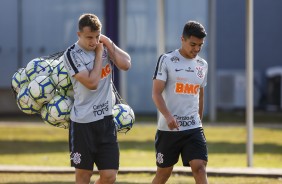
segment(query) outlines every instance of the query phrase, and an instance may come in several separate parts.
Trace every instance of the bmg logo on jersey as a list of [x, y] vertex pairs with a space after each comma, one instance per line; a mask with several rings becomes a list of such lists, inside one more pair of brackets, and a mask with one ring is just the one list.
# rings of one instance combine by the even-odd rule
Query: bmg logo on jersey
[[106, 101], [106, 102], [102, 104], [96, 105], [93, 106], [93, 110], [94, 116], [105, 114], [105, 112], [109, 111], [109, 101]]
[[200, 85], [198, 84], [193, 84], [178, 82], [176, 82], [175, 87], [175, 93], [180, 94], [188, 94], [195, 95], [197, 94], [200, 87]]

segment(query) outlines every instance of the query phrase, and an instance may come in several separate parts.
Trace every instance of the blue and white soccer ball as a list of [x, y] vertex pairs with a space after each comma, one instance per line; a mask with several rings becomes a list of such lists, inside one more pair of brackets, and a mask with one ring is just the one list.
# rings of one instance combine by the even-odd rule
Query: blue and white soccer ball
[[59, 59], [46, 59], [46, 61], [50, 63], [50, 64], [54, 69], [61, 61]]
[[28, 87], [26, 84], [25, 86], [23, 86], [17, 96], [17, 104], [18, 106], [21, 111], [27, 114], [36, 114], [40, 113], [40, 108], [41, 110], [42, 105], [37, 103], [34, 99], [30, 97]]
[[70, 112], [73, 105], [73, 102], [69, 97], [60, 95], [56, 95], [48, 104], [44, 105], [41, 111], [41, 116], [44, 122], [50, 125], [58, 127], [67, 128], [69, 127], [70, 117]]
[[118, 132], [126, 133], [127, 132], [131, 129], [135, 121], [135, 117], [134, 112], [130, 106], [125, 104], [116, 104], [115, 106], [114, 104], [113, 111], [114, 121]]
[[69, 97], [73, 102], [74, 98], [74, 90], [72, 87], [71, 89], [65, 90], [61, 89], [58, 91], [59, 93], [60, 94], [64, 96], [65, 96]]
[[31, 81], [37, 76], [49, 76], [52, 72], [53, 68], [52, 67], [48, 61], [40, 57], [39, 57], [30, 61], [27, 65], [25, 69], [26, 73], [25, 71], [27, 77], [29, 81]]
[[11, 83], [13, 91], [17, 94], [20, 92], [21, 87], [22, 87], [28, 83], [27, 77], [25, 73], [25, 68], [19, 68], [14, 74], [12, 77], [12, 79]]
[[59, 60], [59, 64], [55, 65], [51, 75], [51, 79], [52, 79], [55, 85], [58, 90], [62, 89], [66, 91], [73, 88], [70, 78], [62, 60], [62, 56]]
[[53, 82], [50, 77], [46, 76], [37, 76], [30, 82], [28, 86], [29, 94], [38, 104], [43, 104], [47, 103], [55, 96], [56, 90], [55, 86]]

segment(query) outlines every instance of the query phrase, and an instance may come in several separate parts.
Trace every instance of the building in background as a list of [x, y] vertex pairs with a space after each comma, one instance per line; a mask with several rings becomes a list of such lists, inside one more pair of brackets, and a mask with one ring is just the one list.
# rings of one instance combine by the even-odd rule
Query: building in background
[[[34, 58], [64, 50], [71, 44], [77, 40], [76, 34], [77, 28], [76, 22], [79, 15], [87, 12], [94, 13], [100, 17], [103, 24], [107, 21], [114, 21], [114, 17], [106, 17], [107, 2], [102, 0], [60, 0], [56, 1], [34, 0], [0, 0], [0, 7], [0, 94], [0, 116], [6, 114], [22, 114], [18, 108], [10, 87], [11, 77], [18, 68], [25, 67], [28, 62]], [[118, 7], [126, 16], [125, 20], [119, 20], [125, 27], [126, 39], [118, 41], [131, 56], [132, 60], [132, 68], [126, 75], [126, 99], [137, 114], [156, 114], [156, 109], [151, 98], [152, 76], [158, 58], [157, 51], [157, 24], [156, 20], [157, 12], [156, 1], [150, 0], [119, 0], [124, 6], [122, 10]], [[239, 109], [245, 107], [245, 15], [245, 0], [217, 0], [216, 48], [217, 86], [217, 108]], [[254, 1], [254, 105], [258, 108], [266, 106], [268, 94], [266, 70], [270, 68], [282, 65], [280, 54], [282, 49], [280, 33], [282, 32], [282, 1], [271, 0]], [[209, 24], [208, 0], [165, 0], [165, 50], [170, 51], [180, 46], [180, 38], [183, 26], [185, 22], [192, 19], [201, 22], [208, 30]], [[208, 39], [200, 55], [208, 61]], [[106, 32], [105, 27], [102, 32]]]

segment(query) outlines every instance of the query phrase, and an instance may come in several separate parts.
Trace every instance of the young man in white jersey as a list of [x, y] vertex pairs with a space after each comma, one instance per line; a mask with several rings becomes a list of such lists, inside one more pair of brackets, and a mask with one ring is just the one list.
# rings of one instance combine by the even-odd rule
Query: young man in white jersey
[[98, 17], [93, 14], [84, 14], [79, 17], [78, 26], [78, 41], [67, 49], [64, 54], [64, 64], [67, 69], [73, 85], [74, 93], [74, 104], [71, 113], [71, 121], [69, 131], [69, 142], [71, 166], [75, 167], [76, 184], [89, 184], [93, 171], [94, 163], [99, 171], [99, 177], [95, 183], [98, 184], [111, 184], [115, 182], [119, 166], [119, 149], [116, 132], [115, 125], [113, 121], [112, 110], [112, 63], [122, 70], [128, 70], [131, 65], [131, 59], [129, 55], [118, 47], [107, 37], [101, 34], [102, 25]]
[[155, 141], [156, 159], [157, 171], [152, 183], [155, 184], [161, 184], [166, 183], [172, 173], [173, 167], [178, 161], [180, 155], [181, 155], [183, 166], [190, 166], [196, 183], [199, 184], [208, 184], [207, 180], [206, 167], [208, 158], [206, 141], [202, 127], [202, 123], [204, 100], [204, 88], [207, 82], [208, 63], [198, 55], [203, 45], [206, 34], [204, 27], [199, 23], [194, 21], [190, 21], [185, 24], [181, 39], [181, 47], [171, 52], [161, 55], [158, 61], [153, 78], [153, 84], [152, 97], [155, 104], [160, 113], [158, 121], [158, 128], [156, 134]]

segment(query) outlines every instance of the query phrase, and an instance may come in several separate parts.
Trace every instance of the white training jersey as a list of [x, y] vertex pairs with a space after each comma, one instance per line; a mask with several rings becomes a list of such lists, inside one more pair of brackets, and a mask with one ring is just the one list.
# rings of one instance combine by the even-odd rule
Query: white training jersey
[[74, 104], [71, 110], [70, 117], [71, 120], [78, 123], [87, 123], [99, 120], [104, 118], [104, 116], [112, 115], [112, 68], [106, 47], [102, 56], [103, 64], [101, 75], [101, 79], [96, 90], [91, 90], [87, 88], [72, 76], [84, 70], [92, 71], [94, 65], [95, 53], [94, 51], [87, 51], [80, 47], [77, 42], [68, 48], [65, 52], [63, 56], [64, 65], [68, 71], [71, 81], [73, 85], [74, 95]]
[[[178, 122], [180, 131], [202, 127], [202, 123], [200, 119], [199, 112], [199, 96], [200, 88], [206, 86], [207, 80], [208, 65], [205, 60], [198, 56], [193, 59], [189, 59], [185, 58], [180, 54], [178, 48], [177, 50], [161, 55], [157, 63], [153, 79], [161, 80], [166, 82], [165, 88], [162, 94], [165, 101], [168, 109]], [[177, 131], [176, 129], [172, 130], [168, 128], [166, 120], [163, 115], [159, 112], [158, 127], [159, 130], [168, 131]]]

